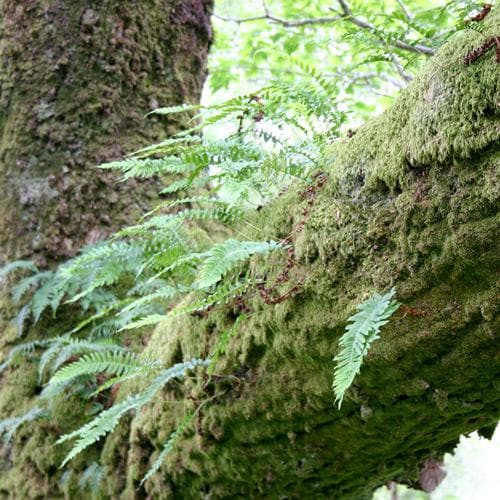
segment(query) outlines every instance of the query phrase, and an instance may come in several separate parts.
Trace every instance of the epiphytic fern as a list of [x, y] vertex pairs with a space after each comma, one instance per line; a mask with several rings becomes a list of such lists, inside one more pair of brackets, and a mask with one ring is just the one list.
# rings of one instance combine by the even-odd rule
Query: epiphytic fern
[[368, 300], [357, 306], [357, 312], [348, 319], [349, 323], [344, 334], [340, 340], [340, 351], [334, 359], [337, 363], [334, 376], [333, 386], [336, 397], [336, 402], [340, 408], [345, 394], [359, 372], [364, 358], [373, 342], [379, 338], [380, 328], [387, 323], [390, 317], [398, 308], [400, 304], [392, 299], [395, 293], [394, 288], [384, 295], [376, 294]]
[[193, 359], [186, 362], [179, 363], [159, 373], [147, 387], [145, 391], [141, 393], [129, 396], [123, 401], [102, 412], [90, 422], [79, 429], [63, 436], [58, 440], [58, 444], [75, 438], [78, 438], [73, 448], [63, 461], [62, 466], [92, 444], [108, 433], [114, 430], [123, 415], [132, 410], [138, 411], [145, 405], [150, 402], [160, 388], [172, 379], [183, 377], [188, 370], [192, 370], [199, 366], [207, 366], [209, 361], [197, 359]]
[[0, 421], [0, 439], [3, 439], [3, 441], [8, 443], [12, 438], [14, 434], [21, 425], [28, 422], [35, 420], [42, 417], [46, 415], [46, 411], [38, 407], [34, 407], [22, 415], [15, 417], [11, 417]]
[[152, 370], [158, 366], [159, 362], [145, 362], [139, 359], [134, 353], [120, 350], [111, 350], [102, 352], [95, 352], [84, 355], [78, 360], [62, 368], [54, 374], [49, 383], [54, 384], [66, 382], [80, 376], [103, 373], [117, 377], [127, 376], [141, 372], [147, 372]]
[[34, 273], [38, 272], [38, 268], [34, 262], [29, 260], [19, 260], [15, 261], [9, 262], [0, 268], [0, 279], [4, 278], [9, 274], [16, 271], [21, 271], [26, 270], [30, 271]]
[[207, 288], [215, 284], [232, 268], [238, 263], [255, 254], [264, 254], [270, 251], [282, 248], [280, 244], [272, 241], [268, 242], [244, 241], [240, 241], [232, 239], [228, 239], [222, 243], [215, 245], [207, 252], [207, 256], [203, 261], [200, 267], [197, 285], [200, 288]]
[[174, 446], [179, 438], [192, 422], [195, 416], [195, 412], [193, 412], [186, 415], [185, 417], [175, 430], [169, 437], [164, 445], [162, 450], [145, 475], [141, 481], [140, 486], [141, 486], [159, 470], [166, 456], [173, 450]]

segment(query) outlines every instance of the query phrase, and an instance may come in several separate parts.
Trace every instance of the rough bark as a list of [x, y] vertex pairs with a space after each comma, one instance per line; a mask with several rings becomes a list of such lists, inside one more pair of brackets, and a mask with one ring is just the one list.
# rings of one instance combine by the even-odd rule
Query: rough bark
[[[25, 0], [0, 0], [0, 265], [13, 259], [36, 259], [40, 266], [49, 266], [76, 253], [81, 246], [103, 238], [118, 228], [135, 220], [137, 215], [155, 204], [161, 180], [119, 182], [117, 176], [94, 168], [99, 163], [122, 157], [126, 153], [164, 138], [183, 127], [187, 118], [144, 120], [144, 115], [154, 107], [199, 101], [206, 74], [208, 48], [212, 38], [209, 16], [213, 0], [152, 0], [147, 2], [107, 0]], [[62, 398], [54, 403], [54, 418], [32, 427], [14, 443], [0, 446], [0, 498], [56, 498], [76, 487], [77, 475], [70, 479], [57, 469], [61, 454], [54, 444], [58, 431], [80, 424], [89, 408], [77, 401]], [[21, 361], [0, 376], [0, 419], [20, 414], [32, 406], [40, 389], [35, 363]], [[3, 355], [17, 339], [15, 329], [6, 319], [12, 312], [0, 282], [0, 346]], [[29, 331], [29, 337], [60, 334], [65, 327], [57, 321]], [[76, 469], [85, 468], [84, 460]]]
[[85, 243], [93, 243], [129, 221], [151, 204], [157, 193], [157, 183], [133, 181], [117, 185], [116, 177], [93, 168], [96, 164], [120, 157], [140, 146], [152, 143], [179, 128], [180, 122], [155, 120], [145, 123], [144, 116], [152, 107], [198, 101], [206, 74], [207, 51], [211, 38], [208, 10], [212, 0], [156, 0], [148, 2], [118, 1], [61, 0], [27, 1], [1, 0], [0, 5], [0, 167], [0, 263], [11, 259], [37, 257], [42, 264], [71, 256]]
[[[374, 488], [390, 480], [415, 482], [422, 462], [452, 450], [460, 434], [493, 426], [500, 417], [500, 344], [498, 336], [498, 197], [500, 77], [493, 51], [467, 67], [462, 57], [496, 32], [499, 18], [498, 8], [486, 21], [483, 34], [470, 30], [458, 33], [439, 52], [388, 112], [360, 128], [355, 135], [332, 146], [329, 180], [319, 193], [303, 231], [295, 234], [293, 244], [298, 265], [285, 289], [300, 280], [305, 282], [298, 295], [277, 305], [266, 305], [255, 289], [236, 303], [214, 309], [205, 317], [182, 317], [168, 321], [156, 330], [145, 353], [171, 363], [204, 355], [244, 309], [252, 311], [239, 328], [216, 372], [220, 377], [206, 387], [205, 380], [187, 380], [182, 387], [167, 387], [155, 403], [108, 437], [101, 459], [106, 466], [104, 489], [109, 496], [168, 498], [368, 498]], [[384, 328], [381, 340], [375, 343], [340, 412], [332, 404], [333, 359], [348, 316], [372, 291], [383, 291], [396, 285], [398, 299], [411, 309], [402, 310]], [[265, 237], [286, 237], [302, 218], [301, 212], [307, 202], [293, 189], [261, 213]], [[186, 412], [214, 395], [165, 461], [159, 473], [138, 490], [140, 480]], [[252, 269], [271, 283], [286, 262], [284, 256], [251, 263]]]

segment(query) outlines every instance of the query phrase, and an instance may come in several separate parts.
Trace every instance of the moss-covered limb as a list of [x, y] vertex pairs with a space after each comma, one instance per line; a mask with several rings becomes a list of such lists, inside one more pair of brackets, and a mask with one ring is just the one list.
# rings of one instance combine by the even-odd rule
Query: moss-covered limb
[[[242, 324], [216, 371], [222, 377], [203, 389], [203, 381], [187, 380], [182, 388], [167, 388], [154, 404], [132, 420], [131, 427], [109, 437], [102, 457], [109, 479], [117, 468], [127, 471], [126, 481], [106, 480], [107, 492], [128, 497], [151, 495], [156, 498], [365, 498], [377, 486], [389, 480], [412, 482], [418, 477], [418, 468], [425, 459], [452, 449], [460, 434], [490, 426], [500, 418], [500, 344], [498, 336], [498, 242], [499, 92], [499, 67], [491, 54], [468, 67], [462, 64], [463, 55], [497, 28], [499, 9], [488, 17], [484, 34], [465, 30], [447, 43], [391, 110], [360, 129], [353, 138], [334, 146], [328, 172], [330, 179], [318, 196], [304, 230], [295, 236], [294, 247], [299, 264], [286, 288], [300, 279], [305, 282], [300, 294], [278, 305], [265, 305], [256, 291], [243, 297], [251, 316]], [[406, 314], [403, 308], [384, 328], [381, 340], [375, 343], [340, 412], [333, 406], [333, 360], [346, 320], [357, 304], [374, 291], [383, 291], [396, 285], [399, 300], [415, 309]], [[234, 321], [239, 309], [230, 305], [213, 311], [206, 318], [182, 317], [166, 322], [155, 331], [146, 353], [172, 362], [201, 355]], [[285, 237], [300, 220], [304, 202], [292, 189], [261, 215], [266, 237]], [[173, 453], [168, 456], [160, 472], [137, 493], [138, 483], [186, 412], [200, 402], [220, 392], [224, 394], [204, 407], [193, 430], [186, 432]], [[254, 272], [272, 282], [286, 258], [251, 262]]]
[[39, 257], [42, 262], [71, 256], [85, 243], [93, 242], [133, 219], [138, 213], [151, 206], [158, 190], [158, 182], [131, 181], [117, 185], [116, 176], [93, 169], [95, 165], [156, 141], [179, 128], [185, 118], [174, 121], [152, 119], [146, 125], [143, 115], [156, 106], [198, 101], [206, 74], [206, 56], [211, 37], [209, 16], [212, 0], [155, 0], [151, 2], [115, 1], [91, 2], [87, 0], [23, 2], [1, 0], [0, 5], [0, 184], [2, 194], [0, 205], [0, 263], [13, 258]]

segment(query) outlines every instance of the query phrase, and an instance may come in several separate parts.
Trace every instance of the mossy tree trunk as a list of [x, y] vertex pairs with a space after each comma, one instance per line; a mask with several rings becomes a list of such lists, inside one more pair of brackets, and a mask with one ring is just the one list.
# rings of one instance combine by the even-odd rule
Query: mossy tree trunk
[[96, 164], [118, 158], [140, 146], [149, 144], [179, 129], [181, 122], [158, 120], [144, 121], [144, 115], [156, 106], [198, 101], [206, 74], [207, 53], [211, 38], [209, 16], [212, 0], [153, 0], [146, 2], [124, 1], [57, 0], [29, 1], [0, 0], [0, 192], [0, 263], [17, 258], [37, 258], [42, 265], [74, 255], [83, 244], [95, 242], [131, 220], [149, 206], [156, 196], [158, 184], [135, 181], [117, 184], [116, 177], [93, 168]]
[[[424, 461], [452, 450], [460, 435], [477, 429], [490, 430], [500, 418], [500, 344], [498, 334], [498, 198], [500, 75], [493, 51], [469, 66], [463, 64], [464, 55], [498, 32], [499, 9], [488, 17], [483, 34], [469, 29], [456, 35], [440, 51], [387, 113], [361, 127], [353, 137], [332, 146], [331, 163], [325, 167], [330, 179], [319, 192], [303, 231], [295, 231], [307, 201], [294, 189], [263, 211], [258, 238], [283, 238], [292, 233], [297, 265], [283, 291], [302, 281], [300, 293], [278, 305], [265, 304], [257, 290], [250, 291], [234, 303], [216, 308], [203, 317], [177, 317], [156, 328], [145, 354], [172, 363], [205, 355], [244, 310], [247, 318], [240, 323], [210, 384], [202, 376], [165, 389], [157, 401], [108, 437], [101, 460], [106, 466], [104, 489], [110, 496], [168, 498], [266, 498], [355, 499], [368, 498], [375, 487], [391, 480], [414, 482]], [[346, 321], [357, 305], [375, 291], [385, 291], [394, 286], [404, 307], [393, 317], [371, 350], [340, 411], [333, 406], [333, 361]], [[205, 401], [205, 405], [164, 462], [160, 471], [138, 489], [142, 478], [183, 416]], [[271, 284], [287, 262], [285, 255], [251, 263], [251, 268]]]
[[[210, 21], [213, 0], [152, 0], [148, 1], [116, 0], [0, 0], [0, 265], [15, 259], [35, 259], [40, 267], [52, 267], [58, 262], [74, 255], [84, 245], [104, 238], [118, 228], [135, 221], [137, 216], [154, 206], [160, 186], [160, 180], [118, 182], [118, 176], [94, 168], [97, 164], [118, 158], [138, 148], [161, 140], [185, 126], [186, 117], [145, 119], [144, 115], [154, 107], [199, 102], [207, 70], [207, 54], [212, 38]], [[0, 496], [14, 498], [54, 498], [61, 495], [63, 472], [56, 469], [60, 455], [54, 444], [57, 429], [64, 429], [67, 422], [80, 423], [86, 408], [72, 400], [50, 421], [31, 428], [18, 442], [0, 446]], [[2, 373], [0, 383], [0, 419], [19, 414], [31, 407], [40, 387], [34, 363], [21, 363]], [[9, 322], [11, 310], [3, 288], [0, 292], [0, 346], [4, 354], [16, 339], [15, 329]], [[56, 321], [41, 332], [46, 336], [60, 332]], [[31, 330], [30, 339], [41, 333]]]

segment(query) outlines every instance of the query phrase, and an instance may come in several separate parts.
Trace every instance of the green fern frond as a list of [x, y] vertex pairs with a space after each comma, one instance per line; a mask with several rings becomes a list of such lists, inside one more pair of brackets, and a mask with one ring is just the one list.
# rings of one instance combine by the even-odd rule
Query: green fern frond
[[208, 252], [208, 256], [204, 260], [199, 271], [198, 287], [201, 289], [210, 287], [220, 281], [223, 276], [237, 264], [255, 254], [264, 254], [274, 250], [281, 249], [282, 245], [273, 241], [266, 242], [248, 241], [241, 241], [229, 239], [221, 243], [213, 246]]
[[62, 467], [69, 461], [89, 446], [93, 444], [108, 433], [113, 431], [124, 414], [134, 409], [138, 409], [148, 402], [146, 394], [142, 394], [129, 397], [122, 402], [114, 405], [110, 408], [102, 412], [90, 422], [79, 429], [69, 434], [63, 436], [56, 442], [59, 444], [71, 439], [78, 438], [75, 445], [65, 458], [60, 467]]
[[123, 401], [102, 412], [90, 422], [79, 429], [63, 436], [56, 443], [61, 443], [76, 438], [77, 440], [74, 447], [66, 457], [61, 465], [62, 468], [67, 462], [108, 433], [115, 429], [123, 415], [132, 410], [138, 411], [145, 405], [150, 402], [159, 389], [172, 379], [176, 378], [183, 377], [188, 370], [192, 370], [199, 366], [206, 366], [210, 363], [206, 360], [194, 359], [185, 362], [179, 363], [165, 370], [158, 375], [147, 388], [145, 392], [135, 395], [130, 396]]
[[47, 411], [39, 407], [34, 407], [24, 414], [20, 416], [15, 417], [11, 417], [0, 421], [0, 438], [2, 438], [5, 443], [9, 443], [15, 433], [19, 428], [19, 427], [25, 423], [30, 422], [47, 415]]
[[53, 271], [45, 271], [43, 272], [39, 272], [35, 274], [22, 279], [12, 288], [12, 299], [15, 304], [18, 304], [26, 293], [36, 286], [41, 282], [42, 283], [53, 276]]
[[34, 273], [38, 273], [38, 268], [34, 262], [29, 260], [20, 260], [16, 261], [9, 262], [0, 268], [0, 279], [3, 278], [12, 272], [17, 271], [23, 270], [30, 271]]
[[103, 467], [96, 462], [92, 462], [83, 472], [78, 482], [79, 489], [85, 490], [85, 489], [96, 495], [98, 494], [101, 481], [102, 481], [103, 471], [104, 473]]
[[14, 321], [17, 331], [17, 338], [21, 338], [23, 336], [25, 328], [26, 321], [28, 320], [30, 313], [30, 309], [29, 304], [27, 304], [20, 309]]
[[161, 154], [166, 155], [183, 147], [192, 146], [201, 141], [200, 137], [191, 133], [199, 129], [199, 127], [195, 127], [187, 131], [185, 131], [165, 140], [138, 150], [130, 154], [130, 157], [139, 159]]
[[179, 293], [179, 289], [167, 285], [151, 293], [144, 295], [141, 297], [132, 301], [120, 311], [122, 313], [130, 311], [151, 303], [151, 302], [160, 301], [164, 303], [169, 300], [173, 298]]
[[180, 105], [167, 107], [157, 108], [150, 112], [146, 116], [154, 114], [163, 115], [177, 114], [179, 113], [192, 111], [201, 109], [205, 109], [203, 105], [196, 105], [184, 104]]
[[160, 194], [171, 194], [176, 193], [183, 190], [186, 190], [193, 185], [193, 179], [188, 178], [186, 179], [182, 179], [175, 181], [160, 191]]
[[100, 166], [100, 168], [117, 170], [123, 173], [122, 182], [132, 178], [148, 178], [156, 175], [173, 174], [186, 174], [193, 170], [193, 166], [184, 162], [177, 156], [166, 156], [160, 159], [152, 159], [148, 158], [142, 159], [137, 159], [131, 158], [106, 164]]
[[379, 338], [380, 328], [387, 323], [391, 315], [399, 308], [400, 304], [392, 299], [396, 290], [393, 288], [384, 295], [376, 294], [368, 300], [357, 306], [357, 312], [348, 319], [349, 324], [340, 340], [340, 351], [334, 359], [337, 363], [335, 370], [333, 386], [336, 397], [335, 401], [340, 408], [345, 394], [359, 372], [364, 358], [373, 342]]
[[147, 363], [140, 361], [135, 353], [119, 350], [101, 352], [95, 352], [87, 355], [83, 355], [80, 359], [62, 368], [54, 374], [49, 383], [54, 384], [65, 382], [84, 375], [94, 375], [100, 373], [104, 373], [118, 377], [140, 371], [150, 371], [159, 364], [155, 362]]
[[128, 324], [123, 326], [119, 331], [122, 331], [136, 329], [157, 324], [165, 320], [168, 316], [167, 314], [163, 315], [159, 314], [153, 314], [141, 318]]
[[54, 372], [71, 357], [89, 353], [113, 351], [126, 351], [109, 338], [105, 338], [94, 341], [83, 339], [74, 339], [68, 335], [61, 337], [56, 337], [47, 341], [47, 348], [42, 355], [39, 362], [39, 381], [43, 380], [44, 374], [50, 364], [50, 371]]
[[246, 319], [246, 315], [240, 315], [232, 326], [221, 335], [216, 345], [210, 358], [210, 364], [207, 371], [208, 375], [213, 375], [216, 366], [219, 359], [221, 355], [225, 353], [229, 342], [236, 332], [240, 323]]
[[195, 416], [195, 412], [192, 412], [185, 416], [185, 417], [173, 433], [169, 437], [167, 441], [164, 445], [162, 450], [154, 462], [141, 481], [139, 486], [141, 486], [159, 470], [165, 458], [173, 449], [177, 441], [193, 421]]

